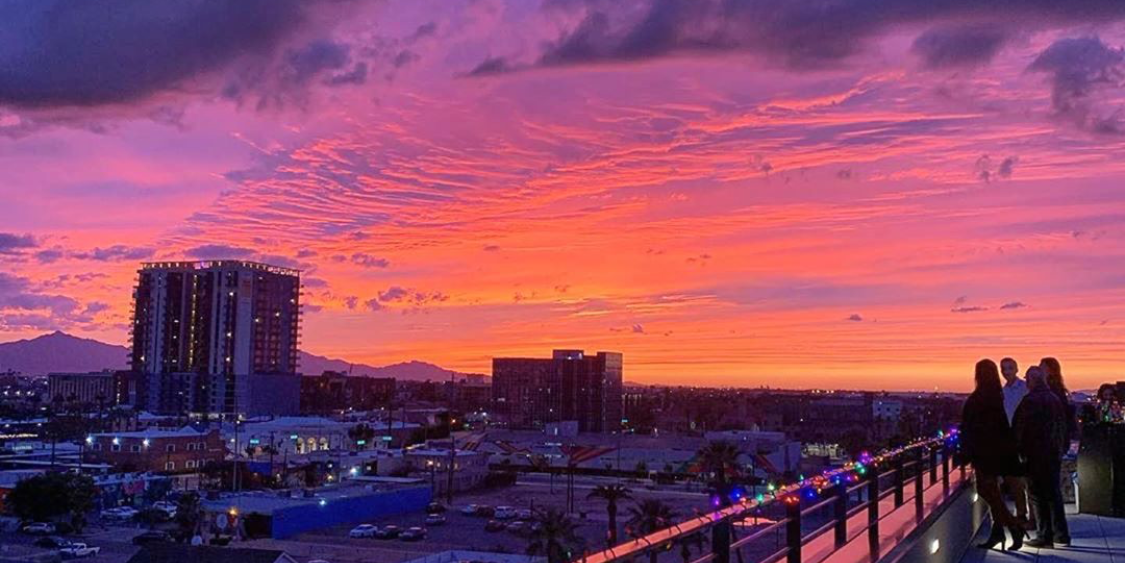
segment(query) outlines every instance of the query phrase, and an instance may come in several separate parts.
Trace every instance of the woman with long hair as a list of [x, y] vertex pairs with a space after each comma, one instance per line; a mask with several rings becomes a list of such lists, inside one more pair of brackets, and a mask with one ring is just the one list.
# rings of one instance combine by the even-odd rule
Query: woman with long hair
[[1065, 384], [1060, 363], [1055, 357], [1043, 357], [1039, 364], [1044, 373], [1047, 384], [1052, 392], [1060, 401], [1065, 408], [1067, 437], [1069, 441], [1078, 438], [1077, 409], [1070, 399], [1070, 394]]
[[999, 476], [1022, 476], [1024, 471], [1017, 452], [1015, 439], [1004, 407], [1003, 392], [998, 368], [995, 362], [985, 359], [978, 362], [975, 369], [975, 389], [963, 407], [961, 430], [961, 443], [962, 453], [974, 469], [978, 494], [989, 506], [992, 519], [991, 533], [987, 540], [977, 546], [986, 549], [991, 549], [998, 545], [1005, 550], [1005, 527], [1011, 536], [1013, 551], [1021, 548], [1026, 532], [1009, 510], [1003, 499], [999, 485]]
[[1065, 385], [1061, 369], [1061, 364], [1055, 357], [1043, 357], [1040, 362], [1040, 368], [1044, 370], [1047, 383], [1053, 393], [1064, 403], [1069, 400], [1069, 392]]

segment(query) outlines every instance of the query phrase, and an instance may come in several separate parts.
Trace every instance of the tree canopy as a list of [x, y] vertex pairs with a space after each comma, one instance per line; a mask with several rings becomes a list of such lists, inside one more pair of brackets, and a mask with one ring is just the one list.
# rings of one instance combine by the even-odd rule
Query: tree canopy
[[92, 509], [97, 490], [91, 477], [77, 474], [60, 472], [43, 474], [20, 481], [6, 499], [12, 512], [22, 519], [40, 521], [56, 520], [65, 516], [76, 530], [80, 530], [84, 527], [86, 514]]

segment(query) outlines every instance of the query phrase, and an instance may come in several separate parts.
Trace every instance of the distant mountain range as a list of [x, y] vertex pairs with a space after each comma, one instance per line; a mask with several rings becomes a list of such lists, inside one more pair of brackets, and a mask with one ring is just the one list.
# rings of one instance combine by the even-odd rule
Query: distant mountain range
[[[129, 350], [125, 347], [77, 337], [58, 331], [31, 339], [0, 343], [0, 372], [14, 371], [27, 375], [42, 375], [54, 372], [82, 372], [127, 369]], [[411, 361], [378, 367], [364, 364], [357, 364], [300, 351], [300, 370], [307, 375], [318, 375], [325, 371], [337, 371], [359, 376], [382, 377], [392, 377], [401, 380], [426, 381], [448, 381], [451, 374], [459, 378], [468, 374], [445, 369], [433, 364], [419, 361]]]

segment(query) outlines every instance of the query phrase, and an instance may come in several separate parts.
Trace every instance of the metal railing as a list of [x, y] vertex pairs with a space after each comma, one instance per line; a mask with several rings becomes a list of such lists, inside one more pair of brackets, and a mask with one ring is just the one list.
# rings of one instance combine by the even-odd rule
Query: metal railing
[[[941, 503], [950, 495], [951, 473], [959, 468], [958, 485], [966, 480], [966, 468], [953, 462], [953, 453], [958, 445], [956, 430], [872, 456], [861, 456], [860, 460], [799, 482], [734, 502], [730, 505], [595, 553], [588, 553], [576, 559], [576, 563], [625, 563], [639, 556], [650, 556], [654, 561], [663, 553], [704, 534], [710, 534], [710, 550], [684, 563], [730, 563], [732, 550], [738, 555], [738, 563], [763, 562], [806, 563], [813, 560], [820, 561], [866, 533], [871, 560], [877, 560], [881, 549], [880, 525], [887, 515], [913, 501], [914, 523], [921, 523], [926, 515], [925, 493], [936, 486], [942, 487]], [[777, 510], [779, 505], [785, 506], [782, 516], [740, 538], [735, 538], [734, 530], [756, 520], [768, 509]], [[741, 550], [772, 536], [776, 548], [755, 559], [744, 560]], [[803, 550], [814, 538], [828, 545], [807, 559]], [[893, 498], [893, 509], [885, 512], [880, 502]], [[859, 527], [854, 525], [864, 512], [866, 516]]]

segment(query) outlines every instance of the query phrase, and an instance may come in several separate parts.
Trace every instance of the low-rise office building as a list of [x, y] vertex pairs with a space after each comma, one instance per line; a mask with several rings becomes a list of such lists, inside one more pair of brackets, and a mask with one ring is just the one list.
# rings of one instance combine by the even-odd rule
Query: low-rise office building
[[199, 431], [189, 426], [176, 430], [165, 430], [149, 429], [132, 432], [94, 434], [86, 438], [86, 456], [95, 461], [111, 464], [117, 471], [167, 473], [194, 473], [199, 471], [209, 462], [222, 462], [225, 458], [227, 450], [220, 433], [217, 429]]

